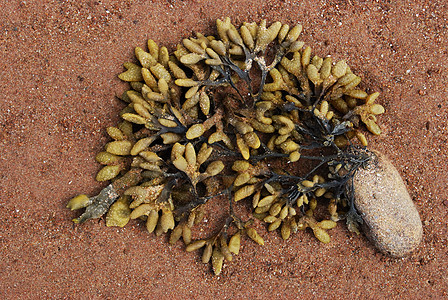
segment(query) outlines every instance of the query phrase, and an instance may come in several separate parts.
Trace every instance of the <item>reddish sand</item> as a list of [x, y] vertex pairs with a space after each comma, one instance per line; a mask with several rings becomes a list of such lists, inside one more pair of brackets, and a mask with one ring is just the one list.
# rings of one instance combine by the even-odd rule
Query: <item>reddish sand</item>
[[[448, 7], [445, 1], [345, 1], [264, 1], [104, 1], [45, 1], [42, 5], [33, 1], [2, 1], [0, 8], [0, 86], [2, 97], [0, 104], [0, 140], [2, 152], [0, 159], [0, 256], [0, 298], [71, 298], [75, 299], [134, 298], [276, 298], [357, 298], [388, 299], [392, 298], [437, 299], [448, 297], [448, 248], [447, 244], [448, 190], [448, 102], [447, 98], [448, 74]], [[104, 129], [118, 121], [117, 113], [123, 104], [114, 97], [124, 92], [126, 86], [115, 76], [122, 71], [121, 63], [133, 59], [133, 46], [144, 46], [149, 37], [173, 50], [173, 46], [195, 31], [213, 33], [215, 19], [228, 16], [238, 25], [244, 21], [277, 20], [291, 24], [299, 22], [305, 27], [301, 38], [321, 56], [330, 54], [337, 59], [346, 59], [354, 71], [362, 76], [367, 90], [381, 92], [380, 102], [388, 110], [380, 119], [384, 133], [378, 137], [368, 136], [371, 146], [387, 154], [394, 162], [405, 181], [424, 223], [424, 238], [420, 248], [407, 258], [391, 259], [379, 253], [363, 236], [350, 233], [342, 222], [331, 231], [332, 243], [323, 246], [309, 232], [296, 234], [286, 243], [275, 233], [261, 232], [267, 243], [262, 247], [245, 239], [240, 255], [232, 262], [226, 263], [221, 276], [213, 276], [209, 265], [202, 264], [198, 253], [186, 253], [181, 242], [169, 247], [166, 239], [148, 235], [141, 223], [133, 222], [122, 229], [106, 227], [104, 220], [90, 221], [80, 226], [72, 224], [71, 219], [80, 214], [65, 209], [66, 202], [78, 193], [96, 194], [104, 186], [93, 179], [100, 167], [93, 159], [108, 139]]]

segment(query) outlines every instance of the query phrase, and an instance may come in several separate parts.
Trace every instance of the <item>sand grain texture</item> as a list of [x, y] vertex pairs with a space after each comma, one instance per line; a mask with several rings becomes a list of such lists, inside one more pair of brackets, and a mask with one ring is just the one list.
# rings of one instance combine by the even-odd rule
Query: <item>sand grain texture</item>
[[[448, 149], [448, 101], [446, 97], [448, 44], [448, 8], [445, 1], [380, 1], [360, 3], [353, 1], [198, 1], [6, 1], [0, 2], [0, 142], [0, 277], [0, 299], [63, 298], [68, 299], [147, 298], [197, 299], [262, 298], [399, 298], [440, 299], [448, 296], [448, 248], [447, 244], [448, 206]], [[263, 247], [243, 238], [240, 254], [229, 264], [225, 263], [220, 277], [213, 276], [210, 266], [201, 263], [200, 254], [186, 253], [180, 242], [170, 247], [167, 239], [148, 235], [143, 223], [134, 220], [124, 228], [107, 228], [104, 219], [75, 226], [70, 220], [80, 215], [65, 208], [67, 201], [81, 192], [90, 195], [98, 193], [105, 185], [94, 180], [101, 166], [93, 160], [108, 140], [105, 128], [117, 123], [122, 103], [115, 98], [127, 88], [116, 76], [123, 71], [122, 63], [132, 60], [135, 45], [144, 48], [148, 37], [172, 50], [177, 43], [194, 32], [213, 33], [215, 19], [230, 16], [233, 22], [268, 20], [303, 24], [302, 40], [321, 56], [331, 54], [334, 60], [345, 59], [356, 74], [362, 76], [365, 89], [382, 93], [377, 101], [385, 107], [387, 113], [379, 118], [384, 132], [378, 137], [368, 136], [369, 143], [391, 159], [404, 180], [423, 222], [424, 238], [419, 248], [406, 258], [394, 259], [383, 255], [363, 236], [350, 233], [342, 223], [331, 231], [332, 242], [323, 246], [308, 232], [296, 234], [285, 243], [277, 233], [269, 233], [257, 226], [266, 243]], [[199, 229], [192, 238], [202, 236]]]

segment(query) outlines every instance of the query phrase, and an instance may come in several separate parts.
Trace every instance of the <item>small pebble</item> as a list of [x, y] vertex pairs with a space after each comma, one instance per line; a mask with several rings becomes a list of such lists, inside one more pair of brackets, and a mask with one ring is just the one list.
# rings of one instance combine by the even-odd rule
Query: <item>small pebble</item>
[[417, 248], [421, 241], [422, 237], [422, 223], [418, 212], [410, 196], [402, 179], [397, 170], [387, 158], [382, 154], [376, 151], [372, 151], [372, 159], [365, 168], [360, 168], [354, 178], [355, 204], [364, 221], [363, 228], [367, 236], [380, 251], [393, 257], [401, 257], [405, 256]]

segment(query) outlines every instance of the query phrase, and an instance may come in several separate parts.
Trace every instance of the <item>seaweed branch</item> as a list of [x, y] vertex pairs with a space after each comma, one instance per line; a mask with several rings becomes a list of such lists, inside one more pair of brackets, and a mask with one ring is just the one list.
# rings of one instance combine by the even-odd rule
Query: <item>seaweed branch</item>
[[[217, 35], [205, 36], [199, 33], [194, 37], [184, 39], [173, 53], [149, 39], [147, 51], [137, 46], [135, 53], [138, 63], [124, 63], [126, 71], [118, 75], [120, 79], [130, 83], [131, 88], [120, 97], [129, 105], [119, 114], [122, 120], [114, 127], [106, 128], [111, 140], [95, 158], [103, 166], [96, 177], [98, 181], [113, 181], [96, 196], [79, 195], [68, 202], [67, 207], [73, 210], [87, 208], [74, 222], [79, 223], [106, 215], [106, 226], [124, 226], [132, 219], [146, 223], [147, 231], [159, 235], [170, 232], [170, 244], [182, 239], [188, 252], [203, 249], [202, 262], [211, 262], [215, 275], [221, 272], [225, 261], [229, 262], [239, 253], [241, 237], [245, 236], [263, 246], [264, 240], [255, 228], [261, 223], [266, 225], [268, 231], [279, 231], [285, 241], [293, 234], [308, 227], [322, 243], [330, 242], [328, 230], [335, 227], [338, 220], [345, 218], [349, 229], [356, 232], [360, 219], [353, 202], [353, 179], [358, 169], [370, 159], [363, 149], [368, 144], [361, 125], [374, 134], [381, 133], [376, 117], [385, 111], [381, 105], [374, 103], [379, 93], [368, 94], [358, 86], [362, 79], [353, 73], [345, 61], [332, 62], [331, 57], [320, 58], [299, 39], [302, 29], [300, 23], [292, 26], [275, 22], [268, 26], [266, 20], [256, 23], [244, 23], [238, 29], [228, 18], [216, 21]], [[223, 209], [224, 219], [214, 215], [209, 217], [224, 220], [218, 232], [205, 239], [192, 240], [193, 226], [201, 221], [209, 201], [218, 197], [227, 198], [227, 209]], [[317, 221], [314, 212], [318, 206], [328, 203], [328, 219]], [[240, 203], [249, 202], [252, 209], [248, 221], [238, 215]]]

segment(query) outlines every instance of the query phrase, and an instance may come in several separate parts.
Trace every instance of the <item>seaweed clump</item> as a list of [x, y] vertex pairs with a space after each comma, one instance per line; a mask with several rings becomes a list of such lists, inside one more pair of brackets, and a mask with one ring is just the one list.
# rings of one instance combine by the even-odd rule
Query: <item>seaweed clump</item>
[[[277, 22], [267, 26], [265, 19], [259, 23], [244, 23], [238, 30], [228, 19], [217, 21], [217, 36], [205, 36], [199, 33], [183, 41], [171, 55], [166, 47], [160, 47], [152, 40], [148, 40], [148, 51], [135, 47], [136, 63], [124, 63], [126, 71], [118, 76], [132, 87], [120, 99], [128, 104], [120, 113], [122, 120], [114, 127], [108, 127], [107, 132], [112, 139], [95, 158], [103, 167], [97, 174], [97, 181], [112, 181], [98, 196], [79, 195], [71, 200], [66, 207], [73, 209], [86, 208], [85, 212], [73, 221], [79, 223], [106, 215], [106, 226], [125, 226], [131, 218], [144, 220], [148, 232], [158, 235], [170, 232], [169, 242], [173, 244], [182, 238], [188, 252], [203, 249], [202, 262], [211, 262], [215, 275], [220, 273], [224, 262], [238, 254], [242, 237], [246, 236], [262, 246], [265, 242], [253, 224], [260, 221], [266, 224], [268, 232], [278, 230], [285, 241], [298, 231], [310, 228], [318, 240], [324, 243], [330, 242], [328, 231], [336, 226], [338, 220], [345, 219], [350, 230], [357, 231], [357, 223], [361, 220], [353, 204], [353, 191], [350, 184], [357, 169], [370, 159], [363, 149], [368, 144], [362, 126], [375, 135], [381, 134], [376, 115], [384, 113], [384, 107], [374, 103], [379, 93], [369, 94], [359, 87], [362, 78], [355, 75], [344, 60], [334, 62], [331, 57], [320, 58], [299, 40], [302, 25], [291, 26]], [[206, 238], [194, 239], [194, 228], [203, 218], [205, 205], [219, 196], [227, 212], [220, 229]], [[238, 204], [247, 209], [236, 214]]]

